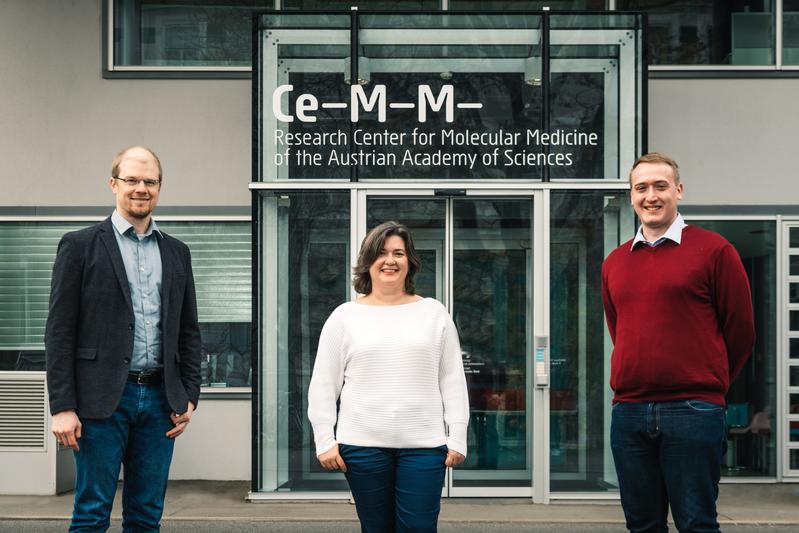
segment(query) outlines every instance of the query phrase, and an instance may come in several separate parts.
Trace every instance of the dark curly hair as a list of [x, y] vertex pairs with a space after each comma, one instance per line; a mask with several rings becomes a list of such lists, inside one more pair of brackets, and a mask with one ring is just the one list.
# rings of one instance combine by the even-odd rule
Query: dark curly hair
[[356, 292], [366, 295], [370, 294], [372, 290], [372, 282], [369, 272], [370, 267], [374, 263], [385, 244], [387, 237], [398, 236], [403, 239], [409, 265], [408, 273], [405, 279], [405, 293], [410, 294], [415, 294], [415, 278], [421, 267], [421, 260], [414, 247], [410, 232], [406, 226], [395, 221], [389, 221], [381, 224], [370, 231], [362, 242], [356, 265], [353, 269], [353, 286]]

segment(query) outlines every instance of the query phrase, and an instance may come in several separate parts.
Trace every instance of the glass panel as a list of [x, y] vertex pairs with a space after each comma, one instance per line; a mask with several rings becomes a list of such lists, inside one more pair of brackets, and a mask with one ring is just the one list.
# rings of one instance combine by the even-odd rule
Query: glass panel
[[446, 200], [426, 198], [398, 198], [384, 199], [369, 197], [367, 207], [367, 232], [382, 222], [394, 220], [406, 225], [411, 232], [416, 249], [423, 263], [416, 279], [416, 293], [422, 296], [436, 298], [446, 306], [444, 289], [445, 255], [444, 241], [445, 237], [445, 218]]
[[799, 338], [789, 338], [789, 358], [795, 359], [799, 359]]
[[[584, 14], [576, 15], [559, 14], [550, 16], [550, 120], [547, 131], [576, 134], [559, 142], [541, 148], [544, 152], [558, 155], [564, 162], [549, 165], [550, 179], [623, 179], [639, 152], [641, 95], [638, 86], [643, 54], [640, 31], [640, 17], [630, 15]], [[597, 37], [597, 33], [588, 30], [601, 30], [602, 38]]]
[[731, 385], [726, 397], [728, 405], [727, 421], [730, 428], [727, 454], [724, 460], [723, 476], [776, 476], [776, 431], [771, 430], [776, 427], [777, 370], [776, 303], [776, 224], [772, 221], [713, 221], [689, 220], [690, 223], [718, 233], [725, 237], [737, 250], [747, 273], [751, 287], [756, 331], [756, 340], [752, 355], [737, 378]]
[[795, 303], [799, 303], [799, 283], [789, 283], [789, 303], [793, 304]]
[[319, 192], [264, 192], [262, 198], [263, 219], [261, 238], [261, 290], [264, 295], [262, 309], [260, 382], [261, 402], [259, 444], [262, 452], [259, 485], [260, 491], [347, 490], [343, 474], [325, 472], [316, 460], [312, 429], [307, 418], [307, 392], [322, 326], [335, 307], [348, 300], [350, 288], [350, 192]]
[[352, 7], [357, 7], [361, 10], [387, 10], [394, 11], [417, 10], [437, 10], [440, 6], [440, 0], [282, 0], [282, 9], [291, 10], [300, 10], [304, 11], [313, 10], [348, 10]]
[[754, 0], [745, 0], [738, 2], [721, 2], [713, 0], [683, 1], [641, 0], [617, 0], [616, 8], [620, 10], [641, 11], [648, 13], [650, 63], [654, 65], [664, 64], [683, 65], [719, 64], [742, 65], [773, 65], [775, 60], [774, 47], [774, 24], [773, 3]]
[[799, 227], [790, 227], [789, 230], [789, 248], [799, 248]]
[[514, 200], [453, 199], [453, 318], [459, 331], [470, 394], [469, 454], [463, 466], [453, 470], [453, 487], [532, 487], [532, 462], [530, 435], [532, 420], [528, 362], [532, 353], [531, 334], [533, 287], [532, 280], [532, 199], [527, 198]]
[[449, 10], [490, 11], [506, 11], [510, 10], [519, 11], [541, 11], [545, 6], [554, 11], [577, 10], [588, 11], [586, 10], [598, 11], [607, 9], [607, 2], [604, 0], [558, 0], [546, 1], [524, 0], [449, 0]]
[[799, 366], [791, 365], [789, 368], [789, 386], [794, 387], [799, 387]]
[[[799, 65], [799, 0], [783, 0], [783, 41], [782, 60], [784, 65]], [[791, 247], [795, 247], [799, 248], [799, 228], [791, 229], [792, 241]], [[793, 235], [797, 235], [797, 241], [793, 240]]]
[[799, 255], [789, 255], [789, 275], [794, 276], [799, 276]]
[[799, 449], [791, 449], [789, 453], [790, 453], [790, 457], [789, 462], [791, 470], [799, 470]]
[[635, 232], [634, 220], [627, 193], [620, 191], [593, 192], [553, 191], [551, 198], [550, 257], [550, 323], [551, 342], [550, 443], [551, 491], [606, 491], [617, 487], [614, 466], [609, 446], [610, 413], [612, 393], [608, 386], [610, 357], [612, 348], [607, 332], [600, 293], [601, 265], [607, 254]]
[[[540, 76], [541, 52], [540, 17], [531, 15], [518, 16], [431, 14], [400, 17], [388, 15], [361, 15], [360, 22], [358, 65], [367, 95], [384, 86], [388, 106], [408, 104], [402, 108], [389, 107], [383, 119], [377, 110], [360, 114], [356, 132], [362, 131], [361, 140], [352, 138], [365, 152], [381, 154], [374, 160], [366, 160], [358, 167], [358, 177], [363, 179], [394, 178], [462, 179], [541, 178], [539, 164], [512, 159], [517, 156], [524, 158], [527, 131], [541, 128], [542, 108]], [[370, 141], [368, 135], [378, 135], [389, 131], [397, 140], [389, 144]], [[423, 94], [444, 102], [445, 110], [438, 111]]]
[[789, 320], [789, 331], [799, 331], [799, 311], [790, 311]]
[[9, 370], [27, 368], [31, 361], [29, 351], [44, 350], [44, 329], [48, 313], [51, 275], [58, 244], [63, 234], [88, 226], [87, 222], [68, 223], [52, 222], [0, 222], [0, 349], [8, 352], [2, 359], [7, 361], [2, 366]]
[[267, 15], [260, 18], [260, 69], [261, 85], [258, 97], [262, 120], [258, 134], [262, 163], [258, 180], [331, 178], [348, 179], [354, 175], [354, 167], [350, 163], [352, 134], [349, 109], [330, 105], [350, 101], [351, 53], [350, 15], [293, 14]]
[[274, 8], [273, 0], [216, 0], [212, 2], [197, 0], [115, 0], [114, 5], [114, 64], [122, 66], [249, 66], [251, 62], [251, 35], [252, 13]]
[[789, 424], [789, 440], [792, 442], [799, 442], [799, 421], [790, 421]]

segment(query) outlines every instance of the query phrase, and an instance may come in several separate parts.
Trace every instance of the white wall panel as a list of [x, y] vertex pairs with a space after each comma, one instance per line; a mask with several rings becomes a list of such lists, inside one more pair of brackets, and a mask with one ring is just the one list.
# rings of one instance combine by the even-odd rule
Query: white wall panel
[[0, 181], [3, 191], [0, 201], [1, 206], [113, 206], [113, 197], [106, 183], [113, 155], [129, 144], [146, 144], [159, 155], [164, 166], [164, 182], [160, 205], [250, 205], [247, 185], [251, 179], [250, 80], [187, 80], [103, 79], [101, 63], [102, 27], [101, 0], [48, 1], [4, 0], [0, 6], [0, 106]]
[[649, 80], [649, 150], [666, 152], [677, 160], [685, 187], [684, 204], [740, 205], [799, 204], [799, 167], [797, 163], [797, 132], [799, 128], [799, 79], [776, 79], [735, 79]]

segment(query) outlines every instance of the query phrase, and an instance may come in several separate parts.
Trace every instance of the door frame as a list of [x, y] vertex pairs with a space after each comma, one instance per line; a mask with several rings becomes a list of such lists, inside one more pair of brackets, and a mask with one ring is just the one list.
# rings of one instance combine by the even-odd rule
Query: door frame
[[[534, 503], [549, 503], [549, 380], [538, 386], [534, 381], [534, 339], [543, 338], [548, 340], [549, 332], [549, 189], [532, 188], [527, 184], [520, 184], [515, 189], [505, 186], [501, 188], [469, 187], [455, 190], [441, 188], [442, 183], [424, 183], [398, 184], [394, 187], [377, 187], [367, 182], [360, 182], [361, 187], [352, 188], [353, 199], [351, 262], [355, 265], [359, 246], [366, 234], [367, 214], [367, 202], [370, 197], [423, 198], [446, 198], [445, 242], [443, 292], [446, 308], [451, 311], [453, 307], [452, 274], [452, 259], [454, 252], [452, 199], [463, 198], [529, 198], [532, 203], [532, 262], [532, 279], [529, 309], [528, 338], [529, 359], [526, 368], [527, 376], [526, 399], [532, 410], [528, 412], [527, 436], [529, 452], [528, 458], [532, 473], [530, 487], [456, 487], [453, 482], [452, 469], [448, 469], [441, 497], [531, 497]], [[549, 349], [545, 353], [544, 366], [547, 376], [549, 372]], [[352, 288], [350, 297], [353, 301], [357, 295]]]

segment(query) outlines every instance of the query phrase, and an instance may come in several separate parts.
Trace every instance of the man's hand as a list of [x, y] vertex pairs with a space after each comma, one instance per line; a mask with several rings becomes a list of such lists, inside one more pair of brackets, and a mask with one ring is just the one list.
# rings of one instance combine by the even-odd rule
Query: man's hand
[[334, 447], [320, 455], [318, 458], [323, 468], [329, 471], [341, 470], [342, 472], [346, 472], [347, 468], [345, 463], [339, 452], [339, 445], [335, 443]]
[[458, 452], [450, 449], [448, 452], [447, 457], [445, 461], [445, 466], [450, 467], [454, 467], [464, 462], [465, 456]]
[[52, 416], [51, 430], [60, 444], [68, 446], [74, 450], [79, 451], [78, 439], [80, 439], [82, 434], [82, 425], [77, 415], [74, 410], [69, 410], [57, 413]]
[[166, 436], [170, 438], [175, 438], [184, 432], [189, 422], [195, 407], [192, 402], [188, 402], [187, 410], [184, 414], [179, 415], [174, 412], [170, 413], [170, 418], [175, 427], [166, 433]]

